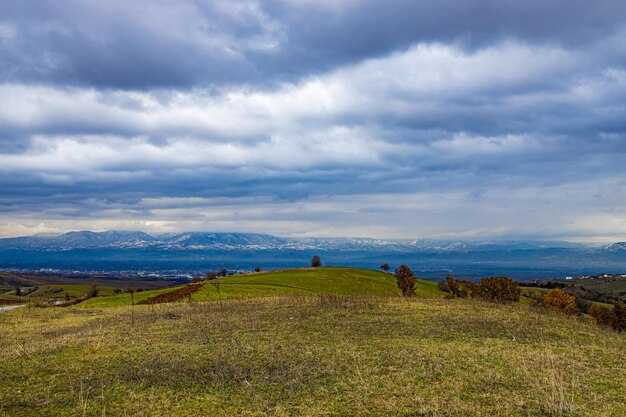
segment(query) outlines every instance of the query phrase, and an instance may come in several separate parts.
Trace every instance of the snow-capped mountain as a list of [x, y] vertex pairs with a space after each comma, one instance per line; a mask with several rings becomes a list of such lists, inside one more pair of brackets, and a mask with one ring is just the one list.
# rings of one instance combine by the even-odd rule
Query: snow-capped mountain
[[606, 246], [602, 248], [603, 251], [611, 253], [626, 253], [626, 242], [618, 242]]
[[[525, 250], [557, 248], [581, 249], [586, 247], [566, 242], [547, 242], [525, 241], [493, 242], [429, 240], [392, 240], [365, 238], [283, 238], [265, 234], [239, 233], [217, 233], [193, 232], [152, 235], [138, 231], [107, 231], [103, 232], [78, 231], [57, 235], [37, 235], [26, 237], [0, 239], [0, 250], [43, 250], [47, 251], [81, 249], [114, 248], [124, 249], [129, 248], [152, 248], [166, 250], [327, 250], [344, 251], [445, 252], [459, 252], [493, 250]], [[626, 250], [626, 244], [619, 243], [603, 249], [607, 251]]]

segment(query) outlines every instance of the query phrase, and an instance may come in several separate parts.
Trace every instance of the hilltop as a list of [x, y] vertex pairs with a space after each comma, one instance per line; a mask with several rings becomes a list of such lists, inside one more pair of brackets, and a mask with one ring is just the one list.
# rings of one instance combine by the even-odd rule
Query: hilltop
[[[205, 282], [201, 289], [192, 295], [191, 301], [202, 301], [235, 298], [271, 297], [293, 295], [316, 295], [316, 294], [384, 296], [399, 297], [400, 293], [393, 275], [384, 272], [353, 268], [345, 268], [326, 267], [314, 269], [308, 268], [234, 275]], [[94, 298], [82, 304], [83, 307], [103, 307], [127, 305], [131, 305], [131, 294], [122, 294], [114, 296]], [[416, 291], [419, 296], [443, 296], [435, 282], [423, 280], [417, 280]], [[140, 302], [152, 297], [172, 291], [176, 291], [179, 287], [148, 291], [133, 294], [132, 299], [136, 302]]]

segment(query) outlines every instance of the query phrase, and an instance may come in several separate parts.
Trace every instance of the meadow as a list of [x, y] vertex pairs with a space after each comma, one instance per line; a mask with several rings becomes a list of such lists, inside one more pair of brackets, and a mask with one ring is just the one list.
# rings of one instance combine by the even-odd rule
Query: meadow
[[[220, 286], [221, 299], [213, 296], [215, 286], [209, 282], [189, 299], [167, 304], [129, 306], [122, 301], [100, 306], [86, 303], [66, 308], [23, 308], [0, 314], [0, 416], [228, 416], [232, 415], [261, 416], [626, 416], [626, 337], [599, 327], [587, 319], [545, 314], [521, 304], [497, 305], [470, 299], [443, 299], [434, 285], [418, 283], [418, 297], [406, 299], [399, 296], [391, 275], [372, 271], [319, 269], [227, 277]], [[89, 300], [122, 300], [126, 294]], [[375, 295], [363, 290], [370, 281]]]

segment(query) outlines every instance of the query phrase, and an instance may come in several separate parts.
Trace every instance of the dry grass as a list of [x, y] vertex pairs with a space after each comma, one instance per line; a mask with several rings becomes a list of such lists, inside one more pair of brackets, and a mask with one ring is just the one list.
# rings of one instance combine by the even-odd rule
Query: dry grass
[[0, 315], [0, 416], [131, 416], [306, 415], [341, 416], [390, 415], [411, 416], [626, 416], [626, 337], [574, 319], [543, 315], [522, 306], [500, 306], [468, 300], [412, 299], [320, 295], [279, 298], [226, 300], [221, 305], [215, 302], [136, 306], [132, 325], [130, 308], [96, 309], [21, 309]]

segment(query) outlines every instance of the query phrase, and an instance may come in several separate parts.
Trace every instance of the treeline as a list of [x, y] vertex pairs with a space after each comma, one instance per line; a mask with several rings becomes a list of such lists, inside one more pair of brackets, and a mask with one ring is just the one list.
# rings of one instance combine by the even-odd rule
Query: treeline
[[619, 294], [617, 296], [612, 293], [603, 292], [586, 288], [583, 286], [576, 286], [573, 284], [568, 284], [561, 282], [546, 281], [544, 282], [538, 281], [540, 282], [519, 282], [520, 287], [553, 289], [560, 288], [582, 300], [593, 301], [609, 304], [611, 304], [619, 299]]

